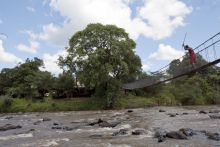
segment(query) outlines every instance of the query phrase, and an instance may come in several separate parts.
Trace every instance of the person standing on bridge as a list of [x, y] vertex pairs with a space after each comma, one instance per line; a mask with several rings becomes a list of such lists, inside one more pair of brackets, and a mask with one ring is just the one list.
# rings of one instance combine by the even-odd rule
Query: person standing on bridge
[[195, 68], [196, 56], [196, 55], [193, 49], [187, 45], [185, 45], [183, 44], [185, 50], [187, 50], [189, 54], [189, 58], [190, 64], [191, 64], [193, 68]]

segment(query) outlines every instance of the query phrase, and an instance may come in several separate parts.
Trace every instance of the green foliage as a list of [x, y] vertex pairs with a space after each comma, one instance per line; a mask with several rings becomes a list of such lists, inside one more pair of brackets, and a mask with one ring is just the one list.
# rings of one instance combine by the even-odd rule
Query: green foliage
[[55, 79], [53, 86], [53, 90], [54, 90], [52, 95], [54, 99], [55, 98], [69, 98], [73, 97], [74, 90], [75, 84], [74, 78], [71, 73], [67, 73], [69, 72], [61, 74], [56, 78]]
[[7, 94], [12, 97], [25, 97], [29, 98], [44, 97], [44, 94], [50, 91], [53, 83], [53, 79], [52, 75], [48, 72], [40, 71], [40, 69], [39, 68], [43, 66], [43, 61], [37, 58], [34, 58], [34, 60], [30, 60], [28, 59], [22, 64], [17, 65], [15, 68], [9, 69], [3, 69], [0, 74], [0, 87], [2, 87], [0, 94], [4, 95]]
[[5, 95], [6, 96], [0, 96], [0, 112], [4, 112], [6, 110], [10, 107], [11, 107], [13, 103], [13, 99]]

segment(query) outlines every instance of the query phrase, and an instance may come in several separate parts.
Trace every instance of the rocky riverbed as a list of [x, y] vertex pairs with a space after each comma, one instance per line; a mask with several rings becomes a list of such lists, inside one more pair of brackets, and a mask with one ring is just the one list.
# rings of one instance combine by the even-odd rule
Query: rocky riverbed
[[220, 146], [220, 106], [191, 106], [189, 107], [156, 107], [141, 109], [118, 110], [98, 111], [82, 111], [66, 112], [44, 113], [28, 113], [6, 114], [0, 114], [0, 147], [45, 147], [49, 146], [68, 147], [189, 147], [203, 147]]

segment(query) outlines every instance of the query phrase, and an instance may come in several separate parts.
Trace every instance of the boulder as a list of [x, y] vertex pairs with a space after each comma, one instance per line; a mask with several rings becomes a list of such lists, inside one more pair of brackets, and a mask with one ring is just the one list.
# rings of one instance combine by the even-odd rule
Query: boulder
[[207, 135], [208, 139], [213, 139], [211, 140], [219, 141], [220, 139], [220, 135], [217, 133], [206, 132], [206, 137]]
[[214, 115], [210, 115], [208, 116], [212, 119], [220, 119], [220, 114], [216, 114]]
[[203, 110], [199, 111], [200, 114], [207, 114], [207, 112]]
[[156, 130], [155, 128], [155, 132], [154, 137], [157, 138], [158, 138], [158, 142], [164, 142], [166, 139], [166, 131], [162, 130], [161, 128], [157, 128]]
[[87, 125], [93, 126], [100, 123], [105, 122], [101, 119], [98, 119], [98, 121], [92, 122]]
[[133, 131], [132, 130], [132, 135], [141, 135], [145, 133], [145, 130], [138, 129]]
[[9, 119], [7, 120], [14, 118], [11, 116], [7, 116], [9, 117], [5, 117], [5, 119]]
[[189, 128], [181, 128], [179, 131], [183, 133], [183, 134], [187, 136], [191, 136], [196, 135], [195, 131]]
[[51, 119], [49, 118], [43, 118], [42, 122], [43, 121], [51, 121]]
[[53, 124], [54, 126], [59, 125], [59, 124], [54, 122]]
[[100, 125], [98, 126], [103, 127], [107, 127], [112, 128], [116, 127], [119, 123], [120, 122], [116, 122], [110, 123], [106, 121], [104, 121], [98, 124]]
[[42, 122], [40, 120], [33, 123], [34, 125], [38, 125]]
[[187, 114], [189, 113], [186, 112], [182, 113], [182, 115], [189, 115]]
[[61, 129], [63, 128], [58, 126], [54, 126], [50, 129]]
[[183, 132], [179, 131], [170, 131], [172, 132], [168, 132], [166, 135], [166, 137], [176, 139], [187, 139], [187, 137], [184, 133], [183, 135]]
[[0, 131], [5, 131], [9, 130], [22, 128], [22, 126], [18, 125], [7, 124], [3, 126], [0, 126]]
[[118, 125], [120, 122], [114, 122], [110, 123], [106, 121], [104, 121], [101, 119], [98, 120], [98, 121], [90, 123], [87, 125], [93, 126], [97, 124], [101, 127], [111, 127], [112, 128]]
[[69, 126], [65, 126], [61, 129], [68, 131], [71, 131], [75, 128], [67, 127]]
[[117, 132], [115, 132], [111, 135], [114, 136], [127, 135], [128, 134], [127, 131], [129, 130], [125, 129], [121, 129]]
[[210, 110], [209, 113], [219, 113], [220, 111], [220, 110]]
[[160, 108], [159, 112], [167, 112], [165, 110], [161, 109]]
[[133, 110], [127, 110], [128, 114], [129, 113], [133, 112]]
[[178, 114], [174, 113], [169, 113], [168, 115], [171, 117], [174, 117]]

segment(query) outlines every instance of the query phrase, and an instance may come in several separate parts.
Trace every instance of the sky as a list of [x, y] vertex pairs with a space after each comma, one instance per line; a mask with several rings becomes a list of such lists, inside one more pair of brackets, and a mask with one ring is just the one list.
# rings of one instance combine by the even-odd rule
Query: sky
[[191, 47], [195, 47], [216, 33], [220, 32], [220, 0], [15, 0], [0, 0], [0, 70], [3, 68], [11, 68], [15, 66], [20, 62], [24, 62], [28, 58], [32, 59], [36, 57], [43, 59], [45, 68], [43, 69], [51, 72], [56, 75], [63, 71], [56, 64], [58, 56], [67, 54], [64, 49], [68, 44], [68, 39], [76, 32], [84, 29], [88, 24], [92, 23], [113, 24], [124, 29], [136, 43], [135, 53], [141, 58], [144, 71], [154, 71], [164, 66], [174, 59], [178, 58], [185, 53], [181, 47], [185, 33], [187, 32], [185, 43], [190, 45]]

